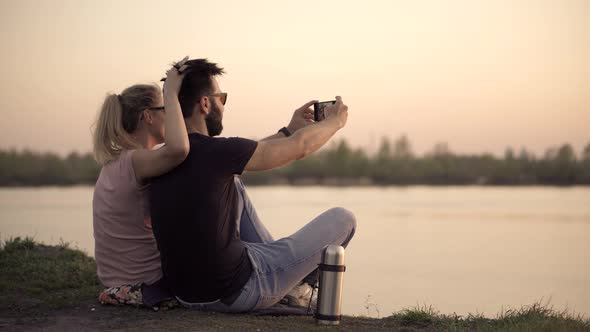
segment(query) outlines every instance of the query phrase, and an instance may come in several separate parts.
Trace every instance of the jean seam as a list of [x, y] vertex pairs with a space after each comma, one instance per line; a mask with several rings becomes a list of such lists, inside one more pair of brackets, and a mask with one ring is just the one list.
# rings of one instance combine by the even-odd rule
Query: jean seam
[[248, 220], [247, 220], [257, 237], [257, 241], [262, 244], [262, 237], [260, 234], [258, 229], [254, 225], [252, 221], [253, 219], [250, 212], [251, 209], [247, 207], [247, 201], [245, 197], [245, 191], [243, 187], [237, 187], [240, 197], [243, 203], [243, 210], [242, 214], [246, 213], [244, 214], [247, 216]]
[[252, 226], [249, 228], [252, 228], [257, 237], [257, 243], [263, 243], [262, 240], [262, 238], [257, 228], [253, 226], [252, 218], [245, 204], [244, 205], [244, 212], [242, 213], [245, 213], [247, 218], [248, 218], [248, 223]]

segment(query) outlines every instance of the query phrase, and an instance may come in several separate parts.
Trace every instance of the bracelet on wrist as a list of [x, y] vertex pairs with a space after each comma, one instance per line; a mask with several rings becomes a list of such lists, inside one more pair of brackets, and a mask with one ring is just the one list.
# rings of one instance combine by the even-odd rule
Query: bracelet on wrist
[[291, 136], [291, 134], [289, 130], [288, 131], [287, 127], [282, 127], [278, 132], [284, 133], [285, 137], [287, 137]]

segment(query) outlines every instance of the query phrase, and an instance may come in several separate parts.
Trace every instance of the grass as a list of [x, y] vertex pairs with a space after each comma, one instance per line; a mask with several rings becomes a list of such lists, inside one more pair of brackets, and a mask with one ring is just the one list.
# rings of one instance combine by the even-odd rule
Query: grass
[[0, 253], [0, 269], [2, 273], [0, 279], [0, 311], [9, 307], [11, 310], [28, 309], [39, 307], [50, 309], [56, 309], [77, 303], [79, 299], [91, 295], [96, 297], [100, 284], [96, 274], [95, 260], [78, 250], [70, 248], [68, 244], [62, 241], [58, 246], [49, 246], [37, 243], [30, 237], [23, 238], [17, 237], [1, 244]]
[[[353, 317], [345, 315], [339, 327], [317, 326], [311, 317], [264, 317], [248, 315], [232, 315], [197, 312], [179, 309], [162, 312], [153, 312], [143, 308], [104, 306], [98, 304], [96, 298], [101, 287], [96, 275], [95, 261], [82, 252], [63, 242], [55, 247], [36, 243], [31, 237], [10, 239], [0, 245], [0, 327], [30, 329], [34, 328], [64, 330], [100, 329], [187, 330], [217, 330], [224, 329], [268, 331], [272, 330], [363, 331], [390, 330], [397, 331], [590, 331], [590, 319], [565, 311], [554, 310], [548, 303], [536, 303], [521, 308], [504, 310], [494, 318], [487, 318], [480, 314], [461, 316], [454, 314], [442, 314], [430, 306], [423, 305], [407, 308], [383, 318]], [[367, 299], [367, 306], [373, 305]]]
[[590, 331], [590, 320], [567, 311], [556, 311], [547, 303], [538, 302], [531, 305], [516, 309], [506, 310], [498, 314], [496, 318], [487, 318], [480, 314], [470, 314], [464, 317], [455, 314], [451, 315], [440, 314], [430, 306], [419, 306], [405, 309], [384, 319], [398, 321], [401, 326], [448, 331]]

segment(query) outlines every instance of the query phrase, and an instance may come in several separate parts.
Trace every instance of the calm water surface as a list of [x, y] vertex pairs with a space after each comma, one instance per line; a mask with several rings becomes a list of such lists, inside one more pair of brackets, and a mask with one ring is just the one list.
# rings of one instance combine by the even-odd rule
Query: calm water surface
[[[405, 307], [425, 304], [431, 305], [443, 313], [483, 313], [491, 317], [503, 308], [518, 307], [543, 299], [559, 309], [568, 308], [590, 317], [590, 187], [560, 188], [532, 187], [519, 188], [483, 187], [334, 188], [314, 187], [249, 187], [249, 193], [260, 216], [276, 238], [289, 235], [329, 207], [344, 206], [357, 215], [358, 230], [347, 251], [347, 270], [344, 281], [343, 310], [346, 314], [386, 316]], [[63, 188], [0, 189], [0, 238], [29, 235], [40, 241], [52, 244], [67, 241], [92, 255], [94, 248], [92, 233], [92, 187]]]

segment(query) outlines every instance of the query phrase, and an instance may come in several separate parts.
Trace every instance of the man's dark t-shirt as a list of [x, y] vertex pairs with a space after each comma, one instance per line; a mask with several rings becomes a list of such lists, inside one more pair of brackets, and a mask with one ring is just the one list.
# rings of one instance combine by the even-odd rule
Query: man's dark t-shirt
[[150, 191], [150, 206], [153, 229], [161, 255], [164, 277], [175, 295], [187, 302], [209, 302], [228, 296], [242, 288], [251, 275], [252, 267], [244, 246], [240, 239], [236, 221], [239, 217], [236, 210], [238, 197], [234, 182], [234, 174], [241, 174], [256, 148], [258, 142], [240, 138], [215, 138], [195, 133], [189, 135], [190, 151], [184, 162], [168, 173], [152, 180]]

